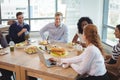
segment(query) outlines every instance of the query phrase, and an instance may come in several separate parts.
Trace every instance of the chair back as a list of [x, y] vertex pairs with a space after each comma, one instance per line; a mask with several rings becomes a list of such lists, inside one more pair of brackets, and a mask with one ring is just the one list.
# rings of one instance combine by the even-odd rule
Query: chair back
[[10, 25], [14, 24], [16, 21], [14, 20], [8, 20], [7, 24]]

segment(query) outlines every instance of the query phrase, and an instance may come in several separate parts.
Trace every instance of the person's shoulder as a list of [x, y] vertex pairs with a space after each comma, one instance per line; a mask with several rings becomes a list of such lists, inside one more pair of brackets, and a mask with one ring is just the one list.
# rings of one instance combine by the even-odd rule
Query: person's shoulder
[[12, 27], [16, 27], [17, 26], [17, 22], [16, 22], [12, 24], [11, 23], [10, 28]]
[[29, 24], [25, 23], [24, 22], [24, 26], [29, 26]]
[[54, 25], [54, 22], [51, 22], [46, 25]]
[[49, 23], [44, 26], [44, 27], [48, 27], [47, 28], [55, 26], [56, 25], [52, 22], [53, 23]]
[[88, 45], [86, 49], [89, 51], [93, 51], [99, 49], [97, 47], [93, 45], [89, 45], [89, 47]]
[[17, 22], [12, 23], [14, 24], [10, 24], [13, 25], [17, 25]]
[[69, 28], [68, 27], [66, 24], [62, 23], [61, 22], [61, 26], [65, 28]]
[[66, 26], [68, 26], [64, 23], [61, 23], [61, 25]]

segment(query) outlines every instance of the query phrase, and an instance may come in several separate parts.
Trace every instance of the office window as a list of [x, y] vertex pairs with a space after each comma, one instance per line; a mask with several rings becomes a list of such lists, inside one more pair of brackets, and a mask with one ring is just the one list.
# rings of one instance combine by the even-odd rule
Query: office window
[[1, 14], [1, 18], [4, 19], [16, 19], [16, 13], [20, 11], [24, 13], [24, 17], [27, 18], [28, 18], [28, 1], [26, 0], [4, 0], [1, 4], [1, 11], [2, 9]]
[[25, 22], [29, 24], [31, 28], [31, 31], [41, 31], [39, 30], [47, 24], [47, 23], [55, 21], [54, 20], [54, 14], [57, 12], [62, 12], [63, 14], [63, 23], [64, 23], [68, 26], [69, 32], [69, 40], [70, 42], [77, 31], [77, 24], [79, 18], [81, 18], [77, 16], [80, 16], [80, 1], [82, 0], [5, 0], [0, 3], [1, 8], [0, 11], [1, 15], [0, 16], [1, 21], [0, 23], [4, 25], [6, 25], [8, 20], [11, 19], [16, 20], [16, 14], [19, 10], [20, 11], [24, 13]]
[[108, 17], [108, 25], [115, 27], [116, 25], [120, 23], [120, 0], [109, 0], [109, 4]]
[[102, 36], [103, 40], [102, 38], [103, 42], [104, 42], [112, 46], [116, 44], [118, 40], [119, 39], [116, 39], [114, 34], [114, 30], [117, 24], [120, 24], [120, 0], [104, 0], [104, 11], [103, 15], [104, 13], [103, 18], [103, 36], [102, 34], [103, 38]]
[[29, 20], [32, 22], [30, 22], [32, 27], [31, 28], [32, 31], [41, 31], [39, 30], [47, 24], [54, 21], [54, 19], [41, 19], [39, 20]]
[[56, 11], [56, 0], [30, 0], [30, 16], [31, 30], [34, 31], [38, 31], [43, 27], [50, 22], [53, 22], [54, 18], [54, 15]]
[[54, 17], [55, 12], [56, 8], [56, 4], [55, 0], [30, 0], [30, 18], [41, 18], [50, 17]]

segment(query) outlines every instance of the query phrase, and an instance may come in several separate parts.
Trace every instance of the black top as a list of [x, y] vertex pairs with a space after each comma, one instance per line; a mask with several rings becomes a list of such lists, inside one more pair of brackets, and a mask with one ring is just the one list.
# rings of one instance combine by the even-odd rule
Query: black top
[[18, 22], [17, 22], [13, 24], [12, 24], [9, 29], [9, 35], [11, 40], [15, 42], [13, 43], [17, 43], [25, 41], [25, 33], [21, 34], [23, 35], [18, 36], [17, 34], [24, 28], [26, 28], [29, 33], [30, 31], [30, 26], [28, 24], [24, 23], [23, 24], [22, 28], [19, 24], [18, 26]]
[[7, 47], [8, 45], [6, 40], [3, 36], [0, 30], [0, 43], [3, 48]]

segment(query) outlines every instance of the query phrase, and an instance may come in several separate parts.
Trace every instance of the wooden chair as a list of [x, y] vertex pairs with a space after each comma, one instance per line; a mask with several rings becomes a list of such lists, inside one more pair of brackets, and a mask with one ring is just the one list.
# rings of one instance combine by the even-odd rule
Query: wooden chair
[[[11, 25], [15, 23], [17, 21], [13, 20], [8, 20], [7, 25]], [[8, 33], [6, 36], [5, 34], [5, 37], [7, 41], [8, 45], [10, 41], [10, 37]]]
[[119, 55], [117, 62], [118, 63], [112, 64], [106, 64], [107, 69], [120, 69], [120, 57]]
[[[116, 64], [106, 64], [107, 71], [113, 74], [115, 74], [113, 75], [120, 78], [120, 55], [119, 57]], [[117, 79], [116, 78], [116, 80], [117, 80]]]
[[114, 73], [110, 71], [108, 71], [108, 75], [110, 79], [111, 80], [118, 80], [119, 78], [119, 76], [118, 76]]
[[13, 20], [8, 20], [7, 24], [10, 25], [11, 25], [17, 21]]
[[6, 35], [5, 36], [6, 40], [9, 45], [10, 40], [10, 36], [8, 34]]

